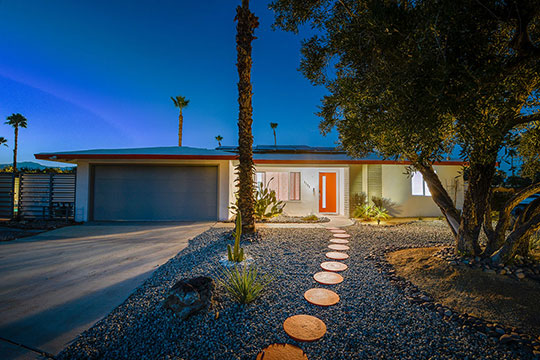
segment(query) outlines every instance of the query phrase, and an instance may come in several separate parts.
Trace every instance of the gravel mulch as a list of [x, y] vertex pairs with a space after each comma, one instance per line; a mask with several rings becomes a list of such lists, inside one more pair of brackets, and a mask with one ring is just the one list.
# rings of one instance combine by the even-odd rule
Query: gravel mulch
[[[229, 236], [230, 229], [211, 229], [191, 241], [188, 247], [160, 268], [121, 305], [108, 316], [84, 333], [59, 355], [60, 359], [84, 358], [119, 359], [254, 359], [260, 350], [273, 343], [291, 343], [300, 346], [311, 360], [318, 359], [496, 359], [531, 358], [530, 353], [513, 350], [473, 331], [463, 330], [453, 322], [444, 320], [440, 314], [409, 302], [399, 288], [393, 286], [369, 258], [370, 254], [390, 246], [410, 246], [448, 244], [453, 240], [445, 223], [436, 221], [388, 227], [357, 225], [348, 229], [351, 236], [348, 264], [349, 269], [341, 273], [345, 279], [341, 284], [328, 286], [317, 284], [312, 276], [320, 270], [320, 263], [324, 261], [331, 234], [323, 229], [262, 229], [251, 243], [245, 242], [242, 246], [262, 271], [275, 274], [277, 278], [261, 299], [245, 307], [232, 303], [219, 287], [215, 292], [219, 303], [207, 312], [196, 315], [185, 321], [177, 320], [160, 306], [169, 288], [180, 278], [202, 275], [215, 276], [220, 267], [219, 260], [225, 253], [226, 244], [232, 241]], [[298, 314], [315, 315], [326, 323], [328, 330], [322, 340], [312, 343], [296, 343], [285, 334], [282, 325], [285, 318]], [[325, 308], [312, 305], [303, 299], [303, 293], [313, 287], [325, 287], [336, 291], [342, 299], [338, 304]]]

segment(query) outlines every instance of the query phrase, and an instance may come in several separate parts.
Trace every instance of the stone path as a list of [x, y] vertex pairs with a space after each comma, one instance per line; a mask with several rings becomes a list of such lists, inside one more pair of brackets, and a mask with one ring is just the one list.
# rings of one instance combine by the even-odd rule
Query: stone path
[[[322, 320], [310, 315], [301, 314], [292, 316], [286, 319], [283, 324], [284, 331], [294, 340], [301, 342], [309, 342], [316, 341], [322, 338], [326, 332], [326, 326]], [[298, 359], [307, 359], [307, 355], [299, 348], [289, 344], [272, 344], [258, 354], [257, 359], [287, 359], [291, 360]], [[330, 239], [330, 245], [327, 246], [334, 251], [325, 254], [326, 257], [335, 260], [345, 260], [350, 256], [342, 251], [351, 249], [346, 244], [350, 242], [344, 239], [351, 237], [346, 231], [335, 227], [326, 227], [326, 230], [330, 231], [334, 238]], [[325, 271], [314, 273], [314, 279], [321, 284], [328, 285], [334, 285], [343, 282], [343, 277], [335, 272], [347, 270], [347, 265], [336, 261], [326, 261], [320, 264]], [[304, 293], [305, 300], [314, 305], [327, 307], [337, 304], [340, 300], [339, 295], [331, 290], [323, 288], [311, 288]], [[291, 346], [288, 351], [285, 358], [284, 347]]]

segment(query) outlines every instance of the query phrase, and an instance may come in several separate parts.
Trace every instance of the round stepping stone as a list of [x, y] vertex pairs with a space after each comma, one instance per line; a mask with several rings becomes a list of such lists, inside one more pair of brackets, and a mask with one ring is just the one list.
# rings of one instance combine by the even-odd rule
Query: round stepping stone
[[319, 272], [314, 275], [314, 279], [318, 282], [325, 285], [333, 285], [341, 283], [344, 280], [342, 276], [334, 272], [333, 272], [321, 271], [323, 272]]
[[345, 230], [337, 229], [331, 229], [333, 230], [329, 230], [333, 233], [346, 233], [346, 232]]
[[333, 250], [345, 251], [350, 249], [350, 247], [345, 245], [339, 244], [330, 244], [332, 245], [328, 245], [328, 249], [329, 248]]
[[331, 239], [330, 241], [331, 243], [340, 244], [348, 244], [349, 242], [348, 240], [342, 239]]
[[339, 228], [335, 227], [327, 227], [324, 229], [329, 230], [339, 230]]
[[308, 360], [308, 358], [304, 351], [298, 347], [290, 344], [272, 344], [264, 349], [257, 355], [256, 360]]
[[293, 339], [297, 341], [310, 342], [315, 341], [323, 337], [326, 331], [326, 326], [323, 321], [314, 316], [306, 315], [295, 315], [286, 319], [283, 325], [285, 332]]
[[348, 268], [346, 264], [341, 263], [333, 261], [327, 261], [329, 262], [325, 262], [321, 263], [321, 268], [328, 271], [337, 272], [346, 270]]
[[337, 234], [332, 235], [337, 238], [349, 238], [352, 236], [348, 234], [343, 234], [339, 233]]
[[338, 294], [330, 290], [322, 288], [312, 288], [305, 292], [304, 295], [305, 298], [309, 303], [320, 306], [329, 306], [334, 305], [339, 302], [340, 299]]
[[349, 258], [349, 255], [345, 253], [339, 252], [328, 252], [327, 254], [326, 252], [326, 257], [330, 259], [337, 260], [344, 260]]

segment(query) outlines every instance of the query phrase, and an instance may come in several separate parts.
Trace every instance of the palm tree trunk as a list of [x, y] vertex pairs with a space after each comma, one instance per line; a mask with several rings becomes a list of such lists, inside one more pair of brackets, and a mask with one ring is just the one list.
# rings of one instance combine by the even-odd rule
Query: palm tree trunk
[[238, 206], [241, 214], [243, 231], [247, 233], [251, 233], [255, 231], [254, 207], [254, 195], [253, 182], [254, 166], [252, 154], [253, 139], [252, 132], [252, 96], [251, 73], [252, 60], [251, 56], [252, 48], [251, 42], [256, 38], [253, 36], [255, 28], [259, 25], [258, 19], [249, 9], [249, 0], [242, 0], [242, 5], [237, 7], [236, 11], [237, 31], [236, 39], [237, 47], [237, 67], [239, 76], [238, 89], [239, 114], [238, 125], [239, 144], [238, 148], [239, 156], [239, 164], [237, 170], [239, 181], [239, 191]]
[[178, 146], [182, 147], [182, 141], [183, 123], [183, 118], [182, 109], [180, 109], [179, 112], [179, 122], [178, 139]]
[[15, 135], [14, 139], [13, 162], [13, 172], [16, 173], [17, 173], [17, 159], [18, 141], [18, 127], [16, 126], [14, 130], [14, 135]]
[[275, 147], [277, 150], [277, 143], [276, 132], [274, 128], [273, 130], [274, 140]]

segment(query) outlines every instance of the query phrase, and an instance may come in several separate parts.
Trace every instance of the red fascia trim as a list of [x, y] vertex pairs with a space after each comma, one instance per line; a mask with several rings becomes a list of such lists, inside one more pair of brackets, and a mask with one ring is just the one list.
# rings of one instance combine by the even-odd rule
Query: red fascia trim
[[35, 158], [41, 160], [51, 160], [55, 161], [62, 160], [89, 159], [149, 159], [153, 160], [162, 159], [195, 160], [235, 160], [237, 156], [219, 155], [204, 155], [200, 156], [196, 155], [163, 155], [155, 154], [156, 155], [147, 154], [83, 154], [35, 154]]
[[[409, 161], [381, 160], [279, 160], [259, 159], [254, 161], [255, 164], [376, 164], [399, 165], [409, 165], [412, 163]], [[443, 161], [439, 162], [434, 162], [433, 165], [463, 165], [466, 163], [463, 161]]]

